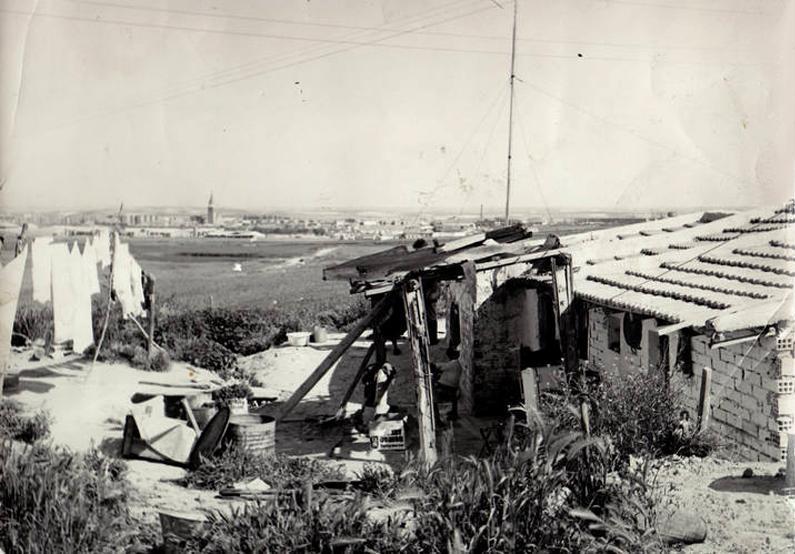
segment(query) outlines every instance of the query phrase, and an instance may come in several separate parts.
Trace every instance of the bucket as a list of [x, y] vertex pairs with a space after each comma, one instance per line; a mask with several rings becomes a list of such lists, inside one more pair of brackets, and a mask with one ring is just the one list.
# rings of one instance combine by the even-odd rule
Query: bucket
[[250, 414], [246, 415], [231, 415], [227, 432], [233, 441], [249, 452], [264, 455], [272, 455], [275, 451], [275, 419], [269, 416], [258, 414]]
[[189, 512], [165, 511], [160, 511], [159, 514], [165, 550], [168, 552], [180, 552], [182, 547], [187, 539], [194, 537], [198, 534], [204, 521], [204, 517], [201, 514]]
[[290, 346], [297, 346], [295, 347], [307, 346], [309, 339], [310, 333], [306, 332], [292, 332], [287, 334], [288, 342]]
[[313, 329], [312, 338], [313, 343], [324, 343], [328, 340], [328, 336], [326, 328], [317, 324]]
[[208, 404], [192, 409], [193, 413], [197, 423], [202, 430], [210, 420], [215, 414], [218, 410], [214, 404]]

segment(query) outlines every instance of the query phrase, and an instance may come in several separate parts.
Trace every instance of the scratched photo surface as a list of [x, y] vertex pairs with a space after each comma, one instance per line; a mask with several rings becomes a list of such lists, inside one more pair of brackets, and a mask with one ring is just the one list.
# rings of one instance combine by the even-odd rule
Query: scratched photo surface
[[793, 545], [792, 497], [795, 477], [795, 0], [0, 0], [0, 553], [121, 551], [428, 552], [588, 551], [660, 552], [685, 542], [696, 552], [790, 551]]

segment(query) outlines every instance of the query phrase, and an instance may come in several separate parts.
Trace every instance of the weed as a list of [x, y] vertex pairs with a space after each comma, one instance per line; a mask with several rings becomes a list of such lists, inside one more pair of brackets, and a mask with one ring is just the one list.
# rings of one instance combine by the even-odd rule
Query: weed
[[113, 482], [109, 477], [89, 466], [84, 458], [64, 450], [35, 446], [23, 453], [16, 452], [8, 442], [0, 444], [0, 543], [6, 552], [31, 554], [57, 552], [69, 553], [110, 551], [129, 541], [132, 533], [126, 507], [126, 493], [121, 484]]
[[5, 438], [10, 438], [31, 444], [48, 436], [50, 427], [51, 419], [49, 415], [43, 411], [37, 412], [31, 416], [27, 416], [23, 414], [22, 406], [16, 401], [9, 399], [0, 399], [0, 439]]
[[307, 482], [340, 478], [339, 472], [320, 461], [304, 458], [294, 458], [279, 454], [271, 456], [252, 453], [240, 448], [233, 446], [216, 456], [205, 460], [198, 469], [190, 471], [183, 480], [184, 485], [202, 489], [218, 489], [243, 480], [261, 478], [275, 489], [301, 488]]

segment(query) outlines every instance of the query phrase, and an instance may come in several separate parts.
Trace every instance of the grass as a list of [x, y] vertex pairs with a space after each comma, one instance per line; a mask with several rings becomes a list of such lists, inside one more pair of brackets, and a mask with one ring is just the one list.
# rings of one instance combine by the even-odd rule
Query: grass
[[134, 540], [135, 528], [131, 523], [126, 506], [126, 486], [120, 473], [114, 473], [97, 452], [82, 456], [60, 449], [37, 446], [20, 453], [14, 450], [8, 441], [0, 444], [0, 544], [5, 552], [33, 554], [57, 552], [64, 553], [117, 551]]
[[317, 460], [312, 459], [291, 457], [279, 454], [270, 456], [252, 453], [240, 448], [232, 446], [221, 453], [204, 461], [198, 469], [189, 471], [182, 481], [183, 485], [195, 488], [217, 490], [231, 485], [236, 482], [250, 480], [259, 477], [267, 482], [274, 489], [302, 488], [306, 483], [342, 478], [339, 472]]
[[[506, 448], [486, 459], [450, 457], [429, 468], [414, 461], [395, 474], [370, 469], [363, 476], [366, 492], [375, 494], [390, 516], [377, 517], [372, 510], [373, 498], [360, 495], [346, 501], [317, 491], [317, 502], [310, 507], [269, 504], [248, 505], [231, 513], [212, 513], [204, 532], [189, 543], [189, 550], [200, 552], [254, 552], [266, 545], [274, 551], [305, 552], [333, 552], [334, 541], [344, 537], [358, 540], [350, 552], [529, 552], [542, 550], [552, 552], [661, 552], [662, 545], [654, 530], [655, 511], [646, 473], [618, 472], [614, 452], [606, 441], [546, 427], [537, 430], [528, 448], [516, 451]], [[400, 505], [399, 494], [410, 489], [418, 492], [410, 510], [389, 508]], [[291, 482], [300, 484], [311, 478], [304, 477]]]
[[0, 440], [11, 439], [30, 444], [34, 443], [49, 436], [51, 419], [45, 411], [39, 411], [31, 415], [24, 415], [21, 404], [11, 399], [0, 399]]

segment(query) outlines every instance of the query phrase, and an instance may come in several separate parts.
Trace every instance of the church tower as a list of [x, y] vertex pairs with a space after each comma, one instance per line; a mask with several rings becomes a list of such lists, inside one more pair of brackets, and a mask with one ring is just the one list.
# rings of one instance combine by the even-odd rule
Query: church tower
[[208, 204], [207, 211], [206, 223], [211, 225], [215, 224], [215, 212], [213, 202], [213, 196], [211, 192]]

